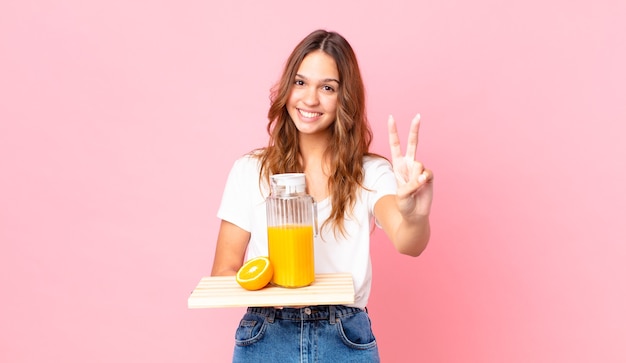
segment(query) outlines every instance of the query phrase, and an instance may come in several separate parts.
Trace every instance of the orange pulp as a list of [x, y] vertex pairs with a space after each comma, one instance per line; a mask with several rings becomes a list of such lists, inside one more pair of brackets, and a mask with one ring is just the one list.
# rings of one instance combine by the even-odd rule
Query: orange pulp
[[247, 290], [258, 290], [266, 286], [270, 281], [273, 274], [273, 267], [267, 256], [259, 256], [248, 261], [239, 269], [236, 275], [236, 282], [242, 287]]

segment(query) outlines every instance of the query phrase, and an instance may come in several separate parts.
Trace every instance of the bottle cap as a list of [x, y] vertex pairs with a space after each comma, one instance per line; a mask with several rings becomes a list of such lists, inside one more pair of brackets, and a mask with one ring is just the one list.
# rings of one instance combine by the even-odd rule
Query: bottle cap
[[306, 188], [306, 182], [304, 173], [284, 173], [282, 174], [276, 174], [271, 176], [271, 180], [272, 188], [275, 193], [279, 195], [290, 194], [297, 194], [304, 193]]

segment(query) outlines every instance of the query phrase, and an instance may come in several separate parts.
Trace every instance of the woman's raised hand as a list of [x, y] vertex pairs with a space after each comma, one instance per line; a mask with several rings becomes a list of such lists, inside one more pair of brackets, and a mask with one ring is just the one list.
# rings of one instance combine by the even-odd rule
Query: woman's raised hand
[[426, 168], [420, 161], [416, 160], [416, 155], [420, 122], [420, 115], [418, 114], [413, 118], [410, 128], [406, 152], [406, 154], [402, 156], [401, 147], [396, 124], [393, 117], [389, 115], [388, 124], [389, 142], [390, 144], [393, 168], [398, 183], [397, 200], [399, 210], [405, 219], [418, 218], [429, 215], [433, 197], [433, 175], [432, 171]]

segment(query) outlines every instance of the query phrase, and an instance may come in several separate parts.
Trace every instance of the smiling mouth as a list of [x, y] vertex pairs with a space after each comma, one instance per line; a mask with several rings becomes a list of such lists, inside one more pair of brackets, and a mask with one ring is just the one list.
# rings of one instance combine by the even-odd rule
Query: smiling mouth
[[306, 118], [311, 118], [318, 117], [322, 115], [322, 113], [316, 112], [309, 112], [299, 109], [298, 108], [298, 112], [303, 116]]

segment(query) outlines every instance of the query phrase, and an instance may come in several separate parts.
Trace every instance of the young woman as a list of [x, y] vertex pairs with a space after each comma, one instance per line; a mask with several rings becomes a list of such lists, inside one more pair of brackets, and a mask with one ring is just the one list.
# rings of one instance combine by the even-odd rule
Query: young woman
[[269, 194], [269, 178], [273, 173], [304, 172], [306, 177], [307, 193], [316, 199], [321, 230], [315, 241], [315, 273], [351, 272], [355, 287], [355, 304], [348, 306], [339, 305], [280, 308], [249, 308], [237, 329], [233, 362], [379, 362], [377, 346], [365, 308], [369, 297], [371, 284], [370, 237], [374, 223], [382, 228], [400, 253], [417, 256], [426, 248], [430, 235], [429, 217], [433, 193], [433, 173], [415, 158], [418, 138], [419, 114], [413, 121], [410, 128], [406, 154], [402, 156], [396, 125], [391, 116], [388, 123], [392, 165], [385, 159], [369, 152], [372, 135], [366, 116], [364, 87], [356, 57], [349, 43], [338, 33], [316, 30], [299, 43], [288, 58], [282, 77], [272, 92], [272, 103], [268, 113], [270, 138], [267, 147], [256, 150], [236, 161], [229, 175], [218, 214], [222, 221], [219, 230], [212, 275], [234, 275], [247, 259], [267, 254], [267, 232], [264, 200]]

